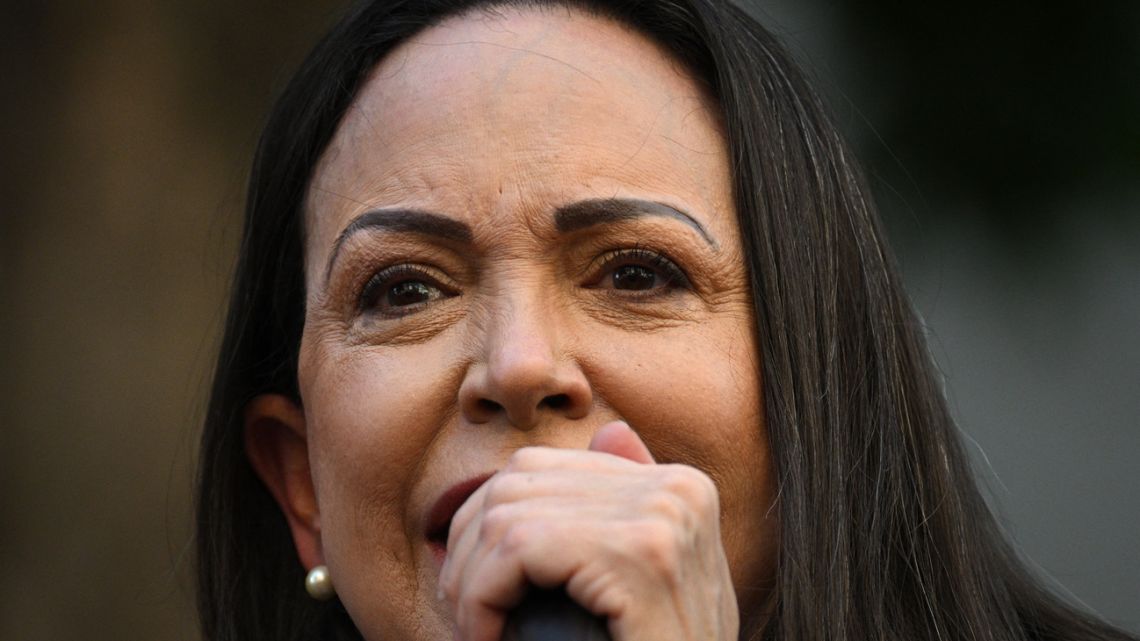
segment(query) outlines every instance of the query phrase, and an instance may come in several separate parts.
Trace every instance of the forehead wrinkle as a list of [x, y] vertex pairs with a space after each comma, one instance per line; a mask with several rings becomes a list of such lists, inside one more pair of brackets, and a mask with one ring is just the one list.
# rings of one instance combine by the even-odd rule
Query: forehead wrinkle
[[[495, 41], [495, 36], [462, 38], [472, 27], [447, 22], [427, 30], [381, 61], [364, 91], [355, 100], [349, 114], [351, 132], [338, 131], [336, 149], [323, 160], [352, 169], [339, 175], [340, 187], [354, 175], [373, 183], [387, 183], [382, 187], [369, 189], [363, 198], [334, 193], [357, 205], [365, 198], [378, 205], [396, 204], [373, 198], [377, 192], [389, 194], [396, 200], [464, 218], [478, 228], [488, 227], [488, 234], [478, 233], [495, 244], [505, 241], [500, 230], [495, 228], [496, 215], [488, 218], [483, 212], [493, 211], [502, 196], [502, 187], [496, 196], [494, 184], [461, 186], [471, 181], [461, 180], [459, 190], [447, 186], [455, 184], [437, 172], [428, 173], [421, 162], [399, 162], [399, 156], [419, 157], [421, 148], [437, 149], [442, 142], [463, 146], [490, 144], [499, 146], [501, 138], [495, 131], [455, 131], [460, 125], [446, 115], [465, 114], [470, 121], [471, 100], [450, 101], [441, 91], [453, 88], [462, 93], [490, 97], [505, 103], [502, 92], [488, 91], [487, 80], [477, 67], [445, 65], [443, 73], [429, 73], [430, 82], [413, 82], [439, 58], [449, 55], [442, 52], [462, 46], [477, 48], [487, 57], [499, 50], [500, 75], [517, 70], [524, 60], [539, 60], [546, 66], [557, 65], [566, 72], [560, 76], [580, 80], [575, 85], [585, 99], [596, 99], [597, 89], [605, 84], [599, 79], [603, 74], [620, 95], [661, 99], [651, 117], [632, 120], [641, 125], [619, 132], [631, 136], [625, 154], [607, 156], [613, 144], [606, 144], [595, 160], [602, 164], [586, 168], [587, 178], [580, 183], [601, 196], [617, 195], [616, 185], [601, 186], [592, 177], [632, 185], [638, 193], [648, 184], [650, 193], [670, 190], [660, 179], [677, 168], [675, 163], [684, 163], [683, 152], [706, 146], [698, 123], [714, 121], [714, 129], [719, 129], [717, 110], [700, 109], [704, 92], [677, 62], [665, 55], [671, 75], [682, 81], [685, 87], [669, 81], [650, 85], [656, 92], [648, 97], [638, 86], [645, 83], [646, 63], [636, 58], [631, 65], [598, 66], [598, 78], [589, 73], [600, 63], [587, 47], [582, 59], [586, 67], [566, 60], [572, 56], [551, 56], [541, 49], [542, 39], [534, 33], [558, 32], [549, 46], [559, 52], [559, 41], [576, 41], [581, 29], [561, 30], [551, 21], [531, 22], [526, 12], [510, 10], [511, 19], [520, 14], [533, 28], [517, 30], [526, 35], [522, 46]], [[542, 198], [533, 190], [534, 178], [553, 178], [564, 163], [570, 173], [580, 169], [577, 156], [554, 153], [550, 145], [532, 149], [530, 160], [516, 169], [516, 175], [503, 177], [518, 191], [529, 192], [529, 198]], [[544, 210], [541, 215], [520, 217], [535, 236], [544, 232], [550, 213]], [[705, 192], [713, 186], [702, 182], [689, 195], [700, 195], [706, 206], [714, 200]], [[503, 28], [499, 31], [510, 34], [507, 15], [482, 21]], [[425, 107], [447, 110], [423, 121], [425, 111], [413, 108], [417, 103]], [[667, 150], [661, 158], [644, 153], [646, 144]], [[529, 90], [526, 77], [512, 78], [518, 89]], [[383, 167], [381, 177], [369, 179], [378, 159]], [[599, 144], [589, 138], [564, 141], [579, 145]], [[422, 128], [417, 138], [408, 138], [402, 130]], [[624, 98], [615, 95], [613, 103], [621, 111]], [[551, 94], [552, 106], [566, 99]], [[564, 137], [568, 132], [556, 129], [552, 135]], [[630, 31], [624, 24], [609, 21], [624, 31]], [[454, 33], [439, 30], [443, 27], [457, 27]], [[316, 218], [316, 208], [310, 208], [310, 221]], [[461, 88], [449, 84], [453, 80], [464, 82]], [[647, 41], [640, 33], [632, 32], [637, 39]], [[507, 122], [492, 114], [491, 121]], [[574, 194], [558, 194], [570, 201]], [[573, 22], [576, 12], [566, 11]], [[354, 150], [370, 143], [371, 149]], [[584, 38], [592, 38], [591, 32], [584, 32]], [[464, 157], [463, 152], [447, 156]], [[385, 123], [379, 131], [374, 125]]]
[[551, 234], [543, 230], [542, 215], [533, 215], [535, 208], [516, 202], [497, 205], [482, 212], [474, 212], [469, 218], [474, 231], [475, 243], [481, 254], [498, 260], [534, 256], [541, 252], [543, 239]]

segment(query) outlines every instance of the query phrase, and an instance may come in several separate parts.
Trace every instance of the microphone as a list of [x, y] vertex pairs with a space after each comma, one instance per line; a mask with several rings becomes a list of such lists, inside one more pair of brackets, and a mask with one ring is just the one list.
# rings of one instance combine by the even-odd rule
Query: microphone
[[563, 589], [540, 589], [531, 587], [526, 598], [509, 614], [501, 641], [611, 641], [606, 618], [595, 615], [571, 599]]

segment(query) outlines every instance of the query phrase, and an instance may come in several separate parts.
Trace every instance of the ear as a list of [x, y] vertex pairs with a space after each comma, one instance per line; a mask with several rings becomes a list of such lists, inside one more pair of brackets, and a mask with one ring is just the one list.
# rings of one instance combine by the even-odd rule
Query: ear
[[307, 570], [324, 563], [320, 542], [319, 512], [309, 463], [305, 420], [303, 411], [296, 402], [285, 396], [276, 394], [264, 394], [256, 397], [247, 404], [244, 411], [244, 442], [246, 455], [252, 467], [277, 502], [288, 523], [300, 561]]

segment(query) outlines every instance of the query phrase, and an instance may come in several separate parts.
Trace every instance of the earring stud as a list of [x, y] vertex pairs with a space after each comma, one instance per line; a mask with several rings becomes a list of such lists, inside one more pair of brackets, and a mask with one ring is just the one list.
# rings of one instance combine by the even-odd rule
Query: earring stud
[[311, 597], [319, 601], [326, 601], [335, 596], [335, 591], [328, 568], [324, 565], [317, 565], [308, 572], [305, 582], [305, 586], [306, 590]]

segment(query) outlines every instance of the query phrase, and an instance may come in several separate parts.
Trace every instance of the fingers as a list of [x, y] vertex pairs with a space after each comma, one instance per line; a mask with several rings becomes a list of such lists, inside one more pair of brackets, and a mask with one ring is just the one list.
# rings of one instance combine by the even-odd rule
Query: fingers
[[450, 549], [439, 579], [443, 593], [455, 603], [457, 628], [465, 632], [464, 641], [497, 641], [501, 635], [507, 611], [521, 601], [530, 583], [540, 587], [553, 587], [566, 583], [578, 568], [579, 553], [567, 549], [566, 530], [579, 519], [594, 520], [600, 518], [595, 501], [566, 499], [554, 504], [544, 498], [497, 505], [484, 512], [465, 530], [459, 533], [454, 549]]
[[[536, 537], [560, 535], [557, 529], [563, 522], [580, 525], [584, 522], [601, 522], [612, 521], [620, 517], [611, 507], [590, 497], [561, 496], [553, 500], [545, 496], [536, 498], [492, 505], [483, 510], [466, 524], [453, 525], [446, 558], [440, 576], [440, 582], [446, 593], [451, 588], [468, 581], [471, 568], [477, 559], [493, 550], [499, 553], [516, 552], [522, 548], [522, 544]], [[540, 567], [529, 579], [543, 587], [558, 586], [565, 578], [555, 569], [551, 577]]]
[[[587, 516], [585, 528], [578, 518], [566, 518], [565, 511], [551, 510], [544, 513], [532, 512], [529, 518], [504, 527], [496, 543], [478, 546], [446, 582], [456, 604], [456, 626], [465, 633], [464, 641], [499, 641], [507, 611], [521, 601], [530, 583], [542, 589], [566, 584], [571, 597], [596, 614], [605, 615], [620, 602], [615, 597], [616, 582], [612, 578], [615, 556], [606, 546], [624, 547], [615, 543], [612, 535], [604, 536]], [[626, 571], [627, 582], [631, 573]]]
[[536, 496], [586, 496], [601, 498], [614, 491], [615, 485], [631, 491], [629, 484], [638, 480], [628, 476], [629, 469], [639, 467], [627, 459], [614, 456], [600, 457], [589, 451], [531, 447], [516, 451], [503, 469], [490, 479], [465, 501], [452, 519], [449, 541], [456, 541], [456, 533], [464, 531], [478, 513], [493, 506], [517, 501]]
[[[718, 499], [715, 484], [704, 473], [684, 465], [657, 465], [641, 439], [623, 422], [613, 422], [598, 429], [587, 451], [534, 447], [517, 450], [506, 466], [468, 499], [453, 518], [440, 580], [441, 594], [454, 604], [457, 629], [466, 641], [499, 641], [507, 612], [522, 600], [530, 583], [542, 588], [565, 585], [571, 597], [596, 615], [608, 616], [615, 639], [672, 638], [682, 629], [711, 630], [720, 619], [729, 620], [735, 608], [730, 575], [720, 542]], [[720, 638], [701, 633], [699, 638]]]
[[571, 598], [596, 615], [609, 618], [618, 639], [669, 639], [685, 627], [677, 617], [698, 620], [712, 610], [703, 604], [695, 617], [682, 594], [703, 592], [703, 584], [718, 574], [695, 546], [691, 531], [673, 519], [645, 514], [621, 520], [588, 512], [585, 500], [564, 509], [527, 506], [525, 517], [504, 525], [489, 527], [488, 539], [469, 533], [480, 542], [446, 569], [443, 584], [448, 597], [455, 605], [456, 623], [465, 641], [497, 641], [502, 632], [507, 612], [522, 600], [529, 583], [542, 588], [564, 585]]

